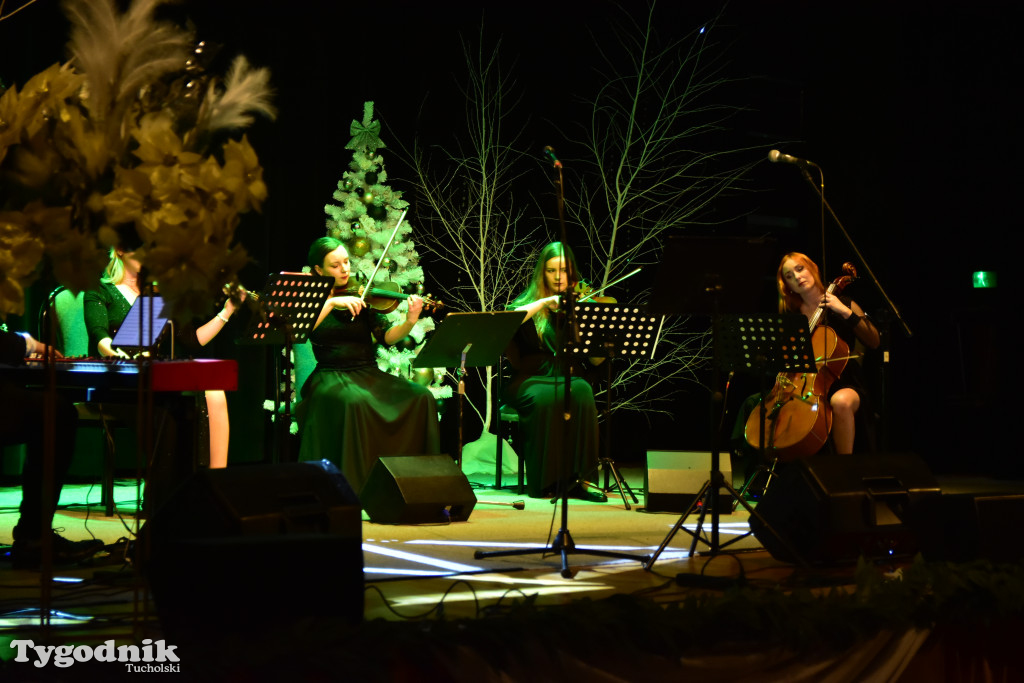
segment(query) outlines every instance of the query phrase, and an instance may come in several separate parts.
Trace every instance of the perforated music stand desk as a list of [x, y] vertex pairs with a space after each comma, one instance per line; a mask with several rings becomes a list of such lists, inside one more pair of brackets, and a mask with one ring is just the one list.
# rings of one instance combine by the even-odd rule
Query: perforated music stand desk
[[659, 318], [647, 315], [640, 307], [630, 305], [588, 302], [575, 304], [581, 340], [567, 342], [565, 352], [573, 354], [601, 358], [610, 344], [613, 348], [614, 356], [630, 358], [648, 357], [654, 345]]
[[[774, 438], [766, 434], [769, 420], [774, 434], [777, 424], [777, 410], [772, 410], [771, 417], [766, 409], [766, 400], [772, 385], [781, 373], [817, 373], [816, 360], [807, 318], [800, 314], [775, 314], [771, 315], [720, 315], [716, 321], [715, 338], [715, 362], [717, 367], [732, 372], [752, 374], [761, 378], [760, 400], [755, 409], [760, 417], [758, 427], [759, 459], [762, 464], [775, 460], [775, 456], [769, 457], [767, 453], [774, 448]], [[765, 489], [774, 475], [774, 464], [769, 470]], [[741, 494], [745, 491], [752, 478], [742, 488]]]
[[740, 315], [731, 314], [718, 316], [716, 332], [715, 362], [721, 369], [754, 374], [789, 372], [817, 372], [807, 317], [800, 314]]
[[267, 284], [259, 295], [260, 314], [252, 317], [244, 334], [239, 338], [238, 343], [261, 344], [281, 344], [288, 345], [305, 342], [333, 288], [334, 278], [308, 273], [281, 272], [269, 275]]
[[436, 329], [427, 343], [412, 362], [413, 367], [435, 367], [456, 368], [459, 380], [459, 438], [457, 460], [461, 468], [463, 443], [462, 432], [462, 402], [465, 391], [463, 379], [466, 367], [481, 367], [494, 365], [508, 346], [526, 316], [525, 311], [496, 311], [475, 313], [450, 313]]
[[576, 317], [579, 331], [579, 341], [569, 341], [565, 346], [566, 353], [589, 358], [605, 358], [607, 378], [604, 446], [605, 454], [600, 463], [606, 467], [604, 488], [610, 492], [608, 481], [609, 471], [614, 478], [615, 484], [626, 510], [631, 509], [626, 497], [627, 491], [635, 503], [639, 503], [633, 491], [621, 476], [611, 454], [611, 404], [612, 364], [616, 358], [635, 360], [649, 357], [655, 347], [660, 318], [647, 315], [640, 307], [615, 303], [584, 302], [575, 304]]

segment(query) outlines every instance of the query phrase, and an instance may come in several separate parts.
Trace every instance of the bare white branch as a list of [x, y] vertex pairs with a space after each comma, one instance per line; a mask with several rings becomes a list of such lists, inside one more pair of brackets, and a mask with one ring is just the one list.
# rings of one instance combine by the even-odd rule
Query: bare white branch
[[[448, 309], [458, 311], [485, 311], [502, 310], [526, 277], [527, 262], [519, 256], [532, 240], [534, 229], [525, 223], [525, 210], [514, 202], [512, 189], [524, 172], [517, 169], [524, 153], [517, 149], [521, 127], [512, 132], [505, 125], [516, 105], [515, 83], [500, 62], [500, 40], [491, 52], [485, 52], [482, 26], [479, 38], [474, 47], [464, 41], [463, 49], [468, 69], [468, 80], [461, 86], [465, 102], [465, 125], [447, 146], [422, 146], [418, 140], [409, 153], [419, 196], [431, 210], [420, 218], [433, 237], [431, 244], [423, 246], [435, 259], [453, 266], [464, 278], [443, 292]], [[492, 374], [490, 368], [473, 370], [484, 386], [487, 403], [483, 409], [470, 405], [484, 423], [485, 431], [490, 427]]]
[[[720, 104], [711, 98], [725, 81], [721, 76], [720, 52], [708, 41], [714, 25], [698, 28], [684, 38], [661, 44], [655, 30], [656, 14], [653, 2], [643, 25], [636, 22], [631, 12], [622, 11], [617, 44], [594, 42], [603, 60], [601, 87], [590, 101], [591, 115], [578, 142], [587, 152], [577, 200], [566, 199], [566, 211], [587, 233], [592, 249], [591, 273], [601, 273], [599, 288], [637, 267], [657, 263], [668, 234], [709, 220], [711, 203], [728, 190], [733, 190], [754, 163], [745, 149], [718, 150], [713, 138], [738, 109]], [[683, 381], [696, 381], [696, 373], [708, 360], [711, 336], [705, 332], [684, 332], [686, 320], [676, 320], [666, 330], [656, 359], [626, 364], [615, 374], [611, 389], [616, 397], [612, 409], [670, 413], [671, 400]]]

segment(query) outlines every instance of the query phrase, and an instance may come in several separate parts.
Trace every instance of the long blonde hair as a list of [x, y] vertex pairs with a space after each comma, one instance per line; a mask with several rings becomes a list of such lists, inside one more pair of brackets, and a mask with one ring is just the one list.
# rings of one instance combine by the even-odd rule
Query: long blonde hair
[[[513, 309], [525, 305], [542, 298], [552, 296], [557, 292], [549, 291], [547, 285], [544, 273], [547, 262], [551, 259], [560, 257], [564, 259], [566, 271], [568, 291], [572, 291], [580, 280], [574, 255], [570, 247], [560, 242], [551, 242], [541, 249], [530, 280], [525, 291], [518, 296], [507, 308]], [[538, 332], [542, 336], [549, 323], [550, 310], [545, 307], [533, 316]]]
[[101, 278], [101, 282], [115, 285], [121, 283], [125, 272], [124, 262], [122, 256], [118, 253], [116, 247], [110, 248], [110, 259], [105, 269], [104, 274]]

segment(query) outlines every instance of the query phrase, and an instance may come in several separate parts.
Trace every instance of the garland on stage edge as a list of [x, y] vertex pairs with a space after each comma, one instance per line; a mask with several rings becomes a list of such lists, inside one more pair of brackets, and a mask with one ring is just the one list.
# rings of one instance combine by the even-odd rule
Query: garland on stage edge
[[[934, 632], [941, 656], [993, 672], [992, 680], [1019, 680], [1004, 673], [1016, 665], [1016, 651], [1002, 642], [1017, 637], [1024, 626], [1024, 566], [982, 560], [966, 563], [927, 562], [920, 558], [901, 571], [887, 574], [863, 560], [856, 569], [855, 585], [816, 590], [750, 583], [721, 592], [652, 589], [644, 595], [617, 595], [601, 600], [580, 599], [565, 605], [538, 605], [538, 595], [525, 596], [516, 588], [500, 604], [480, 608], [480, 618], [445, 620], [443, 609], [401, 609], [406, 621], [378, 619], [355, 625], [332, 619], [308, 619], [278, 625], [265, 643], [252, 642], [261, 636], [225, 634], [224, 640], [198, 644], [208, 650], [209, 673], [221, 676], [285, 665], [291, 674], [300, 677], [343, 671], [351, 680], [390, 681], [415, 674], [418, 680], [539, 680], [564, 680], [570, 662], [597, 668], [622, 680], [660, 680], [645, 673], [672, 675], [696, 661], [698, 669], [717, 657], [736, 667], [776, 664], [780, 670], [836, 659], [885, 633], [897, 634], [916, 629]], [[452, 575], [449, 586], [464, 600], [471, 588]]]

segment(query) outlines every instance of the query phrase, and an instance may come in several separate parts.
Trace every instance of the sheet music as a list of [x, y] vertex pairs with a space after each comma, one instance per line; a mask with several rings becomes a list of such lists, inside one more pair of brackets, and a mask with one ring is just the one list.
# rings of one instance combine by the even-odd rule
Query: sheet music
[[111, 341], [112, 346], [123, 349], [154, 350], [169, 322], [169, 317], [162, 297], [158, 295], [137, 296], [127, 315]]

